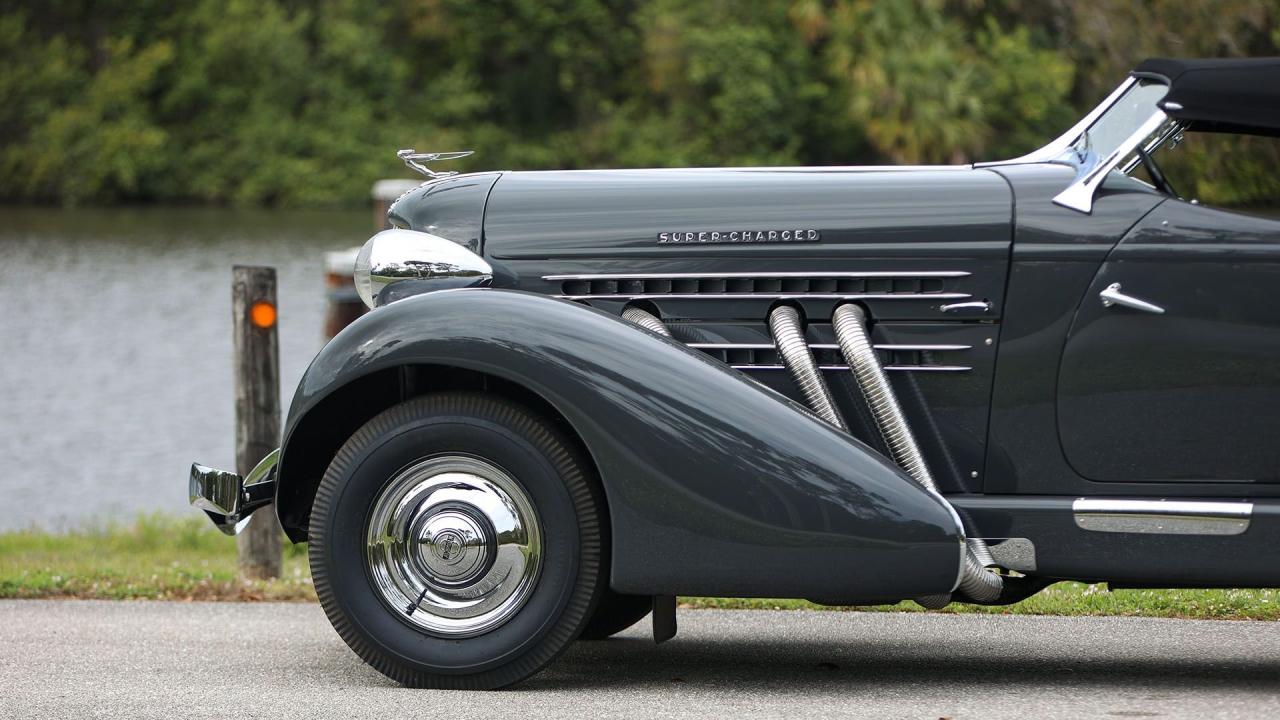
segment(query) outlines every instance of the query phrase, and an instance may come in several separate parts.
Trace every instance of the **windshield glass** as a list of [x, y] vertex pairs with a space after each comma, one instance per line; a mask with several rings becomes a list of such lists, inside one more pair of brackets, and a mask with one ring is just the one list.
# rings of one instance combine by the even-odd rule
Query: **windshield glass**
[[1135, 84], [1096, 120], [1073, 147], [1081, 154], [1092, 154], [1099, 160], [1105, 159], [1136, 131], [1158, 110], [1156, 103], [1166, 94], [1168, 87], [1164, 84], [1143, 80]]

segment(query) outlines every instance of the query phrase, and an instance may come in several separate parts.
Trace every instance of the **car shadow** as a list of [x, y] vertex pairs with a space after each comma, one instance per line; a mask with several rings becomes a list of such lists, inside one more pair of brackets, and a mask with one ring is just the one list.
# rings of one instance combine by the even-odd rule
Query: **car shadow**
[[919, 687], [922, 683], [944, 692], [948, 685], [1007, 694], [1021, 686], [1043, 690], [1097, 686], [1113, 690], [1129, 686], [1145, 692], [1248, 689], [1253, 691], [1280, 690], [1280, 666], [1272, 659], [1247, 659], [1206, 653], [1204, 657], [1170, 659], [1144, 656], [1108, 657], [1086, 651], [1057, 658], [1048, 651], [1002, 655], [988, 651], [968, 651], [953, 644], [940, 647], [904, 639], [901, 643], [881, 640], [866, 644], [771, 637], [759, 640], [700, 638], [682, 641], [678, 638], [660, 646], [646, 639], [622, 638], [577, 643], [541, 673], [513, 689], [517, 691], [635, 689], [682, 684], [700, 688], [794, 694], [831, 693], [874, 687], [883, 693]]

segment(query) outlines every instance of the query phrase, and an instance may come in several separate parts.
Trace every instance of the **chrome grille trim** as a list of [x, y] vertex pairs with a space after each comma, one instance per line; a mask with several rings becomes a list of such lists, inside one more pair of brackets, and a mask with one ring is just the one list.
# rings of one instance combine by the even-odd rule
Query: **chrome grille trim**
[[[960, 351], [973, 349], [971, 345], [951, 344], [876, 344], [872, 347], [877, 350], [900, 351]], [[831, 346], [837, 349], [839, 348], [838, 344]]]
[[973, 297], [966, 293], [939, 293], [872, 293], [850, 294], [814, 293], [677, 293], [635, 294], [626, 293], [571, 295], [554, 295], [553, 297], [570, 300], [619, 299], [696, 299], [700, 300], [715, 299], [744, 300], [754, 299], [773, 300], [797, 299], [836, 300], [917, 300], [960, 299]]
[[[877, 350], [896, 351], [957, 351], [973, 349], [971, 345], [937, 344], [876, 344], [872, 347]], [[775, 346], [768, 343], [686, 343], [690, 348], [709, 350], [774, 350]], [[839, 350], [839, 344], [810, 343], [809, 348], [813, 350]]]
[[[965, 372], [973, 370], [971, 366], [949, 365], [887, 365], [882, 368], [887, 371], [918, 372]], [[779, 370], [786, 370], [784, 365], [765, 365], [733, 364], [729, 366], [734, 369], [751, 371], [760, 370], [768, 371]], [[825, 371], [848, 371], [849, 367], [845, 365], [819, 365], [819, 369]]]
[[[775, 346], [770, 343], [687, 343], [687, 346], [694, 349], [707, 350], [774, 350]], [[836, 346], [833, 345], [816, 344], [812, 343], [808, 345], [812, 350], [831, 349]]]
[[808, 278], [814, 279], [901, 278], [950, 278], [971, 276], [969, 271], [921, 271], [909, 272], [887, 271], [868, 271], [866, 272], [751, 272], [729, 273], [621, 273], [548, 275], [541, 278], [546, 281], [677, 279], [765, 279], [774, 278], [785, 279]]
[[[732, 359], [728, 362], [732, 368], [740, 370], [776, 370], [785, 369], [785, 365], [777, 364], [776, 355], [777, 348], [771, 343], [693, 342], [685, 344], [689, 347], [709, 353], [747, 351], [751, 355]], [[969, 345], [941, 344], [876, 344], [873, 349], [891, 352], [965, 351], [973, 348]], [[885, 365], [884, 369], [888, 371], [932, 372], [962, 372], [972, 370], [970, 366], [943, 364], [910, 364], [898, 363]], [[813, 351], [839, 351], [839, 345], [832, 343], [813, 343], [808, 346]], [[845, 371], [849, 369], [847, 365], [837, 363], [821, 364], [817, 365], [820, 370]], [[763, 358], [756, 357], [755, 352], [772, 352], [776, 354]]]

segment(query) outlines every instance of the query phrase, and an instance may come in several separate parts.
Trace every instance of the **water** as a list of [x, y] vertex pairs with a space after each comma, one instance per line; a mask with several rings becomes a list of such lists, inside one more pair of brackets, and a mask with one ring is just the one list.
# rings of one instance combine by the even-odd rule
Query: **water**
[[186, 496], [186, 477], [191, 461], [234, 469], [234, 425], [230, 285], [232, 264], [270, 265], [278, 268], [281, 382], [285, 408], [307, 363], [322, 346], [325, 302], [323, 252], [359, 245], [373, 230], [369, 211], [299, 212], [190, 209], [76, 210], [0, 208], [0, 495], [5, 499], [0, 531], [34, 526], [56, 530], [130, 519], [143, 512], [191, 513]]

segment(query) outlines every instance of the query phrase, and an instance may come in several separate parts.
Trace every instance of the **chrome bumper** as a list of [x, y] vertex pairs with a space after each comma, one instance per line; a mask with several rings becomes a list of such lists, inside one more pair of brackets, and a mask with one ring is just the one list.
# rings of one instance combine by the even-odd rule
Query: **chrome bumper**
[[256, 465], [247, 477], [194, 463], [190, 469], [189, 488], [190, 505], [204, 511], [221, 531], [229, 535], [234, 535], [244, 528], [250, 515], [256, 510], [271, 503], [274, 498], [276, 487], [276, 471], [280, 453], [279, 449], [271, 452]]

